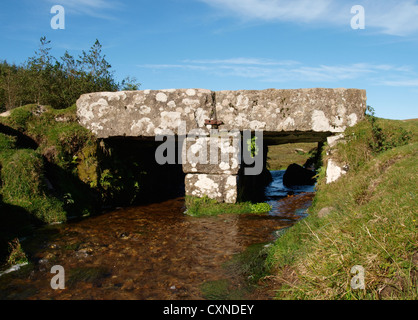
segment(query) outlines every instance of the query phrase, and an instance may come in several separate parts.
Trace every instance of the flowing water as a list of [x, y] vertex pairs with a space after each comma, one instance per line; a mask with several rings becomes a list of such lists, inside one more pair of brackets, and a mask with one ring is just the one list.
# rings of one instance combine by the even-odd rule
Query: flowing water
[[[273, 181], [266, 189], [266, 200], [274, 208], [267, 214], [260, 215], [248, 214], [196, 218], [185, 215], [184, 197], [142, 206], [123, 208], [97, 216], [41, 229], [36, 236], [21, 243], [33, 262], [20, 270], [0, 277], [0, 299], [216, 299], [267, 298], [256, 295], [250, 290], [247, 266], [257, 263], [261, 265], [263, 261], [245, 259], [241, 257], [258, 258], [257, 254], [251, 254], [251, 248], [263, 248], [273, 241], [284, 230], [306, 215], [306, 210], [311, 204], [313, 196], [313, 186], [303, 186], [290, 190], [282, 185], [283, 171], [272, 171]], [[61, 265], [65, 271], [65, 290], [55, 290], [51, 289], [51, 268], [55, 265]]]

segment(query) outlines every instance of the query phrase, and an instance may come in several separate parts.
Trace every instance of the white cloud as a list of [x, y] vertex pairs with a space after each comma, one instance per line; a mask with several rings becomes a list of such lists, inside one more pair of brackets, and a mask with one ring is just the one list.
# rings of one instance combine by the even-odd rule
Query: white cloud
[[61, 5], [73, 7], [88, 7], [97, 9], [112, 8], [114, 5], [111, 1], [107, 0], [50, 0], [50, 2], [58, 3], [58, 1]]
[[[179, 64], [153, 64], [137, 65], [141, 68], [160, 70], [179, 69], [197, 71], [202, 72], [208, 75], [214, 75], [222, 77], [235, 77], [253, 79], [263, 82], [277, 83], [294, 82], [329, 83], [336, 85], [340, 82], [347, 80], [366, 80], [371, 83], [388, 86], [416, 86], [418, 81], [416, 75], [409, 66], [398, 66], [386, 64], [357, 63], [345, 65], [323, 65], [315, 66], [305, 65], [296, 61], [285, 61], [266, 59], [238, 57], [237, 58], [223, 59], [184, 60]], [[401, 81], [395, 79], [406, 79]]]
[[51, 5], [62, 5], [66, 11], [66, 12], [86, 15], [94, 17], [99, 18], [114, 20], [114, 15], [106, 13], [105, 12], [117, 9], [121, 7], [121, 3], [119, 1], [101, 0], [45, 0], [51, 3]]
[[307, 0], [295, 0], [291, 1], [279, 0], [200, 0], [219, 9], [234, 12], [245, 18], [253, 18], [265, 20], [275, 20], [292, 21], [294, 20], [306, 22], [313, 21], [328, 13], [329, 7], [332, 4], [333, 0], [319, 0], [315, 1]]
[[382, 84], [387, 86], [400, 87], [418, 87], [418, 78], [414, 78], [416, 79], [397, 80], [382, 81]]
[[221, 12], [246, 20], [258, 20], [270, 22], [274, 21], [298, 23], [304, 23], [316, 26], [333, 25], [343, 27], [350, 26], [351, 18], [355, 15], [351, 14], [351, 7], [355, 5], [362, 5], [365, 9], [366, 29], [372, 29], [385, 34], [404, 36], [418, 33], [418, 4], [416, 0], [360, 0], [353, 2], [349, 2], [342, 0], [295, 0], [291, 1], [281, 0], [198, 0], [218, 9]]
[[417, 1], [411, 0], [387, 0], [385, 1], [369, 0], [366, 5], [368, 6], [366, 13], [366, 25], [380, 29], [383, 33], [387, 34], [403, 36], [418, 33], [418, 5]]
[[205, 71], [209, 70], [209, 67], [203, 66], [190, 65], [178, 64], [143, 64], [141, 65], [137, 65], [137, 67], [142, 68], [159, 70], [168, 69], [187, 69]]
[[238, 57], [240, 58], [220, 59], [213, 59], [191, 60], [184, 60], [183, 62], [187, 63], [204, 64], [216, 64], [249, 65], [266, 65], [264, 66], [273, 65], [287, 65], [285, 66], [299, 64], [299, 62], [291, 60], [287, 60], [277, 61], [269, 59], [252, 58], [248, 58]]

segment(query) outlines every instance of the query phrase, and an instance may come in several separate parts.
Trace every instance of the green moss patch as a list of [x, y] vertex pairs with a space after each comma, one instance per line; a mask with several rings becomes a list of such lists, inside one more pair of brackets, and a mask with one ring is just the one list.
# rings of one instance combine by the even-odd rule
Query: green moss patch
[[190, 196], [186, 196], [185, 200], [187, 209], [186, 214], [196, 217], [203, 216], [210, 216], [224, 214], [234, 214], [265, 213], [271, 211], [271, 206], [267, 203], [259, 203], [243, 202], [234, 204], [224, 203], [220, 203], [213, 199], [211, 199], [206, 196], [201, 198]]

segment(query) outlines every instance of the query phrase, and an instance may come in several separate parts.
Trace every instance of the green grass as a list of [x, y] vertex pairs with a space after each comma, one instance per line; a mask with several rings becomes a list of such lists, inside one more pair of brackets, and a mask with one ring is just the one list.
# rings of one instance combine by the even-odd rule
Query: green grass
[[202, 284], [201, 287], [202, 294], [205, 299], [212, 300], [228, 300], [230, 297], [230, 281], [227, 279], [221, 279], [219, 280], [207, 281]]
[[223, 214], [233, 214], [256, 213], [265, 213], [271, 210], [271, 206], [266, 203], [261, 203], [241, 202], [233, 204], [227, 203], [220, 203], [213, 199], [211, 199], [206, 196], [202, 198], [195, 197], [191, 196], [186, 196], [185, 199], [187, 209], [186, 214], [194, 217], [207, 216], [213, 216]]
[[218, 279], [220, 280], [207, 281], [202, 284], [200, 288], [202, 293], [203, 297], [208, 300], [245, 300], [247, 295], [250, 293], [249, 288], [242, 286], [238, 286], [228, 279]]
[[27, 127], [28, 122], [33, 118], [33, 116], [32, 112], [36, 107], [36, 105], [28, 105], [26, 106], [25, 106], [13, 109], [9, 118], [8, 117], [6, 121], [10, 120], [9, 121], [10, 124], [15, 128], [21, 131], [25, 130]]
[[15, 148], [16, 140], [16, 138], [2, 133], [0, 133], [0, 152], [13, 149]]
[[303, 166], [307, 160], [311, 157], [313, 149], [317, 147], [317, 143], [290, 143], [292, 144], [273, 145], [269, 146], [267, 158], [267, 162], [269, 170], [285, 170], [290, 164], [295, 163]]
[[[336, 182], [328, 185], [324, 183], [324, 171], [321, 172], [314, 202], [309, 211], [309, 217], [298, 223], [277, 240], [270, 250], [266, 263], [270, 271], [282, 284], [277, 290], [277, 299], [418, 299], [416, 255], [418, 251], [417, 222], [418, 215], [417, 210], [418, 202], [416, 190], [418, 174], [416, 158], [418, 154], [417, 131], [418, 121], [392, 121], [379, 119], [378, 123], [391, 147], [377, 152], [373, 146], [369, 123], [363, 122], [346, 132], [348, 143], [338, 145], [335, 155], [349, 164], [351, 170]], [[365, 290], [353, 290], [349, 284], [353, 276], [350, 271], [354, 265], [361, 265], [365, 270]], [[319, 219], [317, 212], [326, 207], [334, 208], [328, 216]], [[290, 281], [288, 275], [290, 269], [296, 276], [296, 281]], [[410, 139], [398, 139], [408, 131], [412, 134]]]
[[10, 245], [9, 251], [10, 253], [7, 261], [8, 265], [12, 266], [18, 264], [24, 264], [28, 263], [28, 260], [26, 255], [24, 252], [18, 239], [17, 238], [8, 244]]
[[267, 273], [264, 263], [267, 255], [267, 249], [264, 243], [259, 243], [248, 246], [243, 252], [234, 255], [229, 261], [225, 262], [222, 266], [227, 274], [233, 275], [234, 279], [222, 279], [211, 281], [207, 281], [202, 284], [200, 288], [204, 298], [211, 300], [240, 300], [247, 299], [259, 285], [259, 280], [265, 277]]
[[234, 255], [232, 259], [224, 264], [224, 268], [225, 268], [235, 275], [239, 275], [246, 279], [249, 285], [253, 286], [257, 285], [258, 281], [268, 274], [264, 262], [267, 256], [267, 247], [265, 247], [266, 243], [256, 243], [246, 248], [244, 252]]
[[355, 171], [370, 161], [379, 153], [383, 151], [388, 150], [396, 146], [400, 146], [417, 141], [416, 133], [417, 127], [417, 121], [405, 121], [377, 119], [372, 122], [368, 121], [364, 121], [355, 126], [346, 130], [345, 137], [348, 143], [339, 145], [338, 148], [337, 158], [340, 162], [344, 162], [350, 164], [350, 170]]
[[3, 154], [0, 161], [2, 166], [1, 173], [2, 186], [1, 191], [3, 198], [3, 202], [12, 205], [20, 207], [25, 209], [34, 215], [39, 220], [46, 223], [65, 221], [66, 215], [60, 201], [46, 191], [43, 160], [39, 153], [33, 150], [24, 149], [20, 149], [6, 156]]

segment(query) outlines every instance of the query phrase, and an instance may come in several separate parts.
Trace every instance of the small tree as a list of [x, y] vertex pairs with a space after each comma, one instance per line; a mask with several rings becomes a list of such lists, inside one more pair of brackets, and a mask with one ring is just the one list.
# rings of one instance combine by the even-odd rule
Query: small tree
[[25, 69], [14, 64], [8, 64], [7, 61], [3, 61], [0, 65], [0, 111], [9, 110], [22, 104], [27, 102], [25, 94]]
[[102, 46], [97, 38], [95, 42], [87, 54], [83, 49], [81, 57], [79, 56], [80, 60], [77, 60], [82, 76], [84, 80], [85, 89], [90, 89], [85, 92], [106, 91], [116, 91], [118, 87], [113, 78], [113, 72], [111, 72], [111, 65], [106, 61], [105, 56], [101, 54]]
[[120, 86], [120, 90], [129, 91], [139, 90], [139, 88], [141, 85], [138, 81], [137, 83], [137, 79], [134, 77], [127, 76], [127, 77], [123, 79]]
[[16, 107], [23, 104], [34, 103], [50, 105], [54, 108], [66, 108], [74, 104], [81, 94], [93, 92], [124, 90], [138, 90], [140, 85], [134, 77], [126, 77], [120, 84], [115, 82], [113, 72], [110, 65], [102, 53], [102, 46], [97, 39], [88, 52], [83, 51], [77, 60], [66, 51], [59, 61], [52, 56], [50, 42], [46, 37], [41, 37], [39, 49], [35, 51], [35, 55], [31, 57], [23, 64], [18, 66], [9, 64], [5, 61], [0, 62], [0, 110], [2, 111]]
[[15, 77], [17, 73], [17, 67], [14, 65], [9, 65], [5, 60], [0, 66], [0, 79], [1, 77], [0, 84], [1, 91], [0, 93], [2, 109], [8, 110], [14, 107], [16, 100], [17, 91], [15, 85]]
[[34, 101], [39, 104], [43, 103], [47, 103], [50, 91], [51, 77], [51, 72], [53, 67], [52, 62], [53, 64], [54, 58], [50, 54], [51, 47], [49, 47], [50, 41], [45, 39], [47, 37], [40, 37], [40, 43], [39, 50], [35, 51], [35, 55], [29, 58], [27, 65], [28, 70], [30, 73], [30, 80], [28, 84], [28, 90], [32, 92]]

